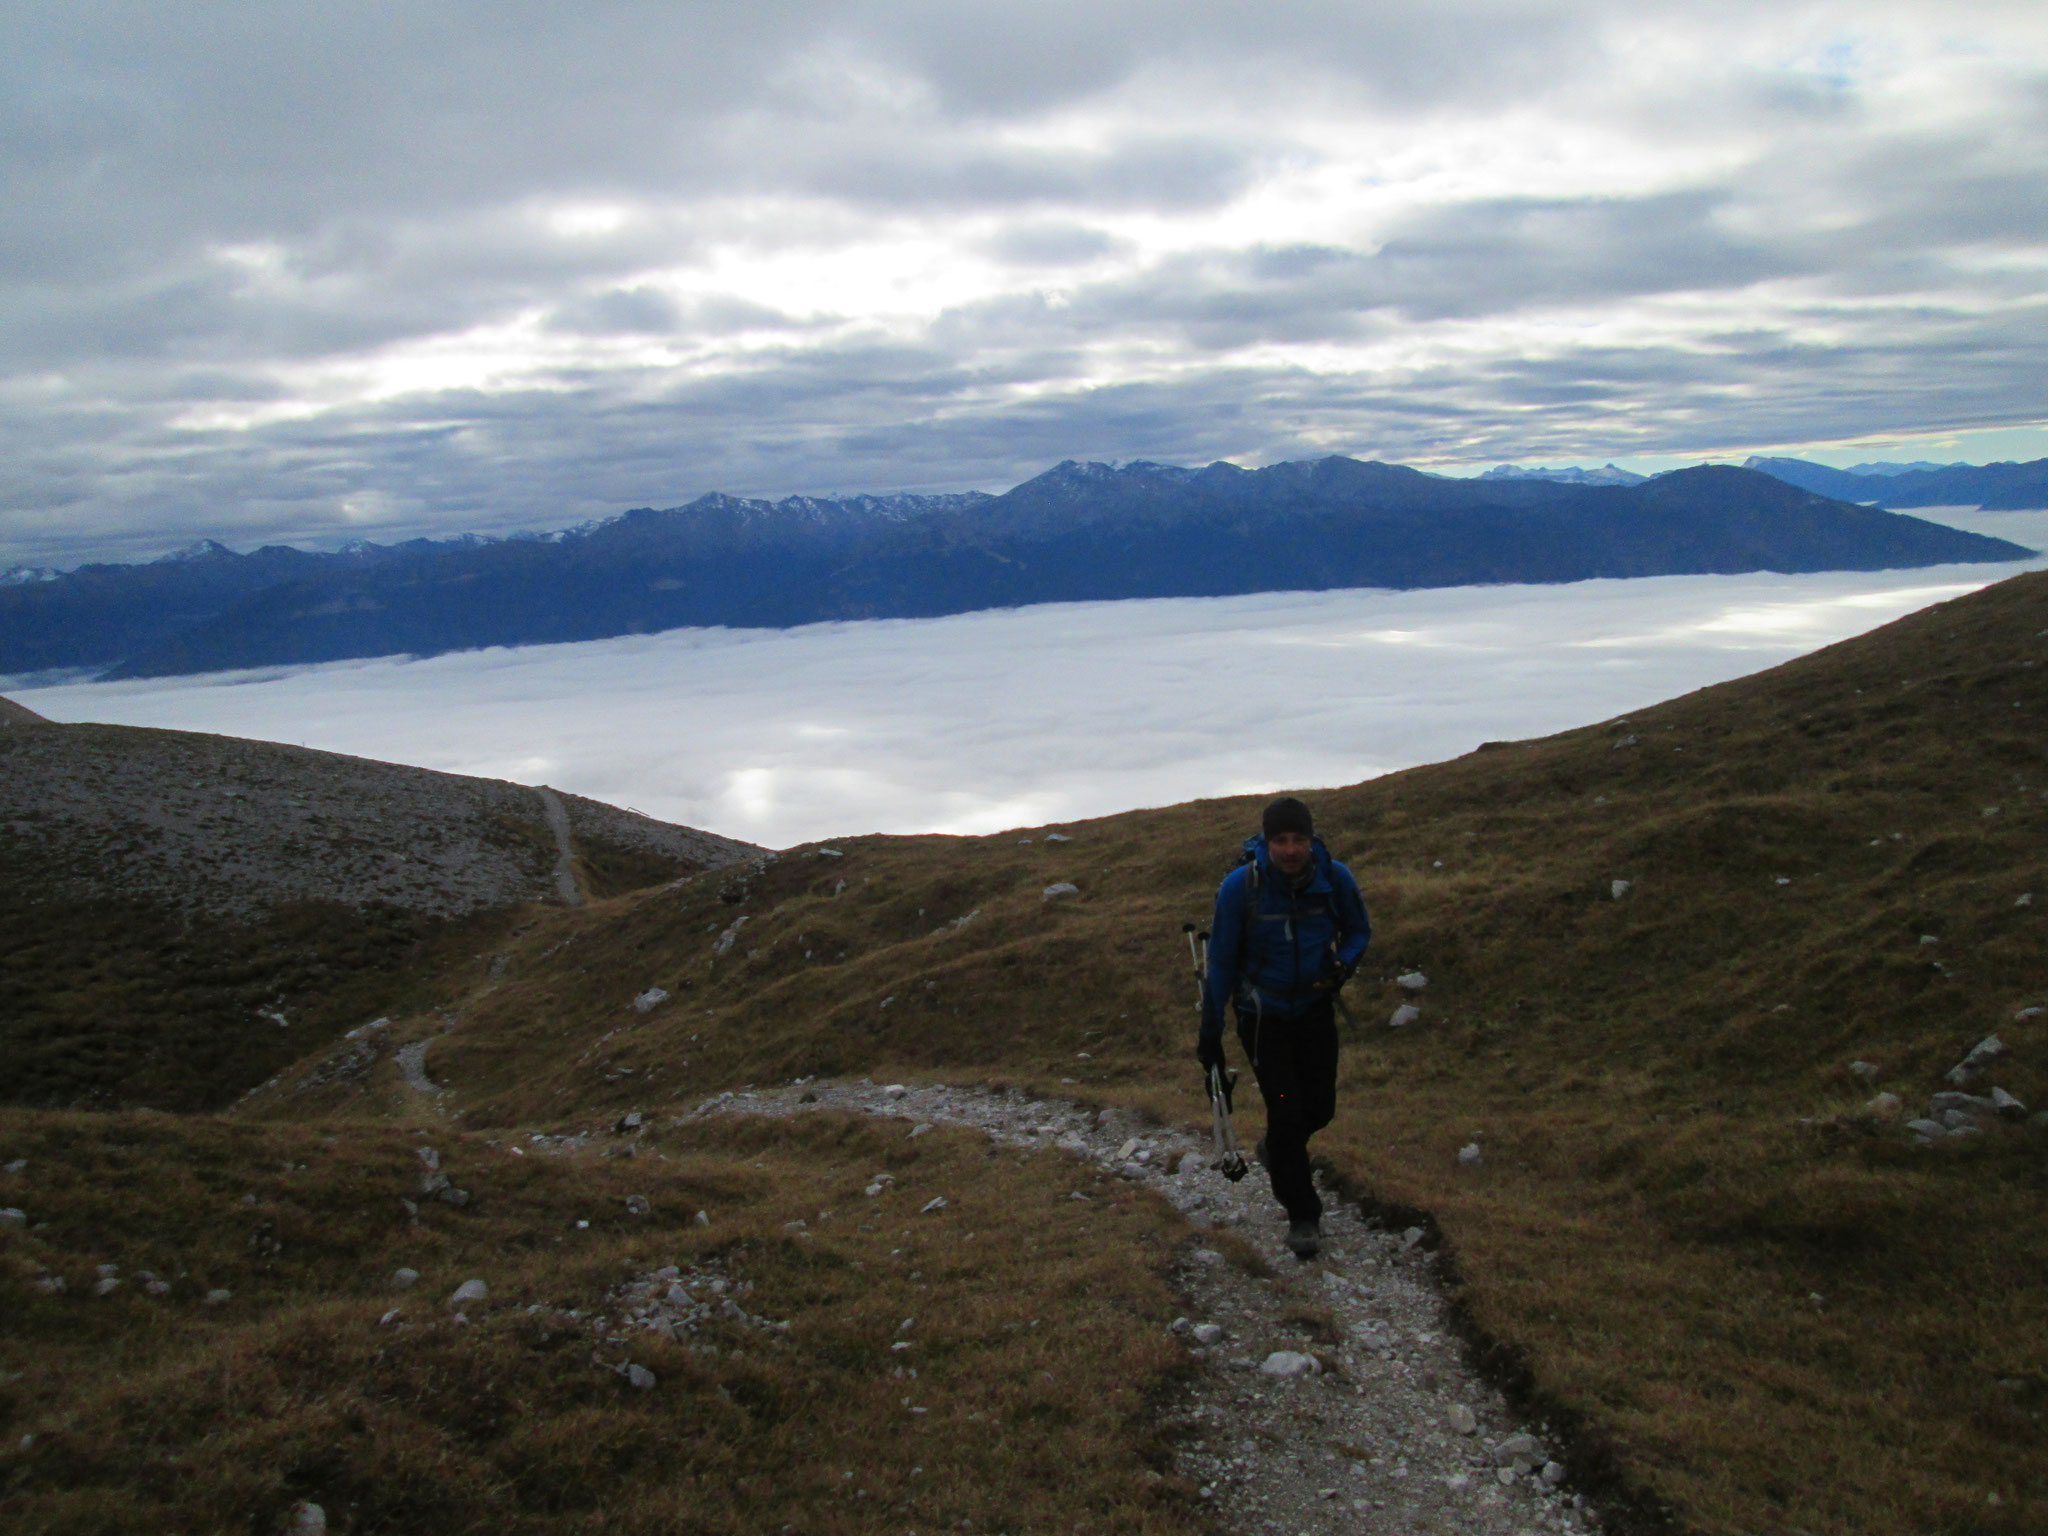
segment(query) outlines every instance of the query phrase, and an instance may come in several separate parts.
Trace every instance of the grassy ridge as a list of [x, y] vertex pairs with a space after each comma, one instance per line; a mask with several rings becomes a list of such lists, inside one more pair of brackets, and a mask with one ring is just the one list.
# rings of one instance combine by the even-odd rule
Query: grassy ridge
[[[207, 1118], [0, 1111], [0, 1157], [29, 1164], [6, 1188], [35, 1224], [0, 1232], [0, 1523], [15, 1532], [282, 1530], [301, 1499], [321, 1503], [334, 1529], [362, 1531], [848, 1532], [925, 1527], [1178, 1533], [1198, 1529], [1193, 1491], [1169, 1476], [1142, 1409], [1181, 1359], [1164, 1330], [1172, 1299], [1155, 1275], [1170, 1258], [1176, 1226], [1157, 1204], [1054, 1156], [995, 1152], [981, 1137], [830, 1118], [668, 1127], [571, 1154], [518, 1156], [497, 1139], [435, 1135], [443, 1167], [472, 1197], [461, 1209], [419, 1198], [418, 1135], [359, 1122], [259, 1127]], [[621, 1285], [668, 1265], [731, 1285], [745, 1319], [715, 1318], [676, 1339], [626, 1330]], [[492, 1295], [456, 1322], [444, 1299], [469, 1277], [486, 1278]], [[120, 1289], [92, 1295], [102, 1264], [119, 1265]], [[614, 1368], [631, 1362], [655, 1374], [641, 1391]], [[400, 1264], [421, 1272], [415, 1289], [393, 1291]], [[879, 1171], [895, 1179], [877, 1198], [861, 1191]], [[170, 1287], [147, 1295], [145, 1270]]]
[[[1861, 1111], [1875, 1087], [1894, 1089], [1916, 1114], [1971, 1043], [1997, 1030], [2014, 1050], [1995, 1080], [2037, 1110], [2048, 1106], [2048, 1028], [2018, 1011], [2048, 1003], [2048, 576], [2028, 575], [1781, 667], [1599, 725], [1313, 796], [1322, 829], [1360, 876], [1378, 928], [1368, 973], [1354, 984], [1340, 1119], [1318, 1145], [1338, 1173], [1378, 1199], [1432, 1211], [1459, 1261], [1466, 1315], [1558, 1415], [1576, 1417], [1645, 1492], [1699, 1531], [2022, 1531], [2048, 1525], [2048, 1478], [2036, 1450], [2048, 1401], [2048, 1295], [2014, 1278], [2048, 1272], [2042, 1131], [1996, 1126], [1970, 1142], [1924, 1149]], [[1187, 1118], [1198, 1113], [1181, 921], [1199, 917], [1256, 805], [1238, 799], [1066, 826], [1073, 840], [866, 838], [536, 922], [431, 1049], [469, 1126], [540, 1122], [680, 1103], [741, 1081], [866, 1070], [1007, 1079]], [[1427, 972], [1423, 1027], [1388, 1032], [1396, 973]], [[275, 1102], [276, 1113], [382, 1103], [360, 1086]], [[648, 1015], [627, 1002], [651, 984], [675, 995]], [[1462, 1169], [1455, 1150], [1476, 1138], [1486, 1161]], [[1852, 1059], [1879, 1065], [1876, 1086], [1850, 1075]], [[1073, 880], [1079, 897], [1042, 899], [1053, 880]]]

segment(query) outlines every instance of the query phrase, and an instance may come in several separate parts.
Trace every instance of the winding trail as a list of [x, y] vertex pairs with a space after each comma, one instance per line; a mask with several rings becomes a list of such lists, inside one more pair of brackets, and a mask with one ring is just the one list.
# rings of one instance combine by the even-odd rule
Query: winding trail
[[[1142, 1126], [1131, 1112], [959, 1087], [862, 1082], [805, 1082], [770, 1091], [726, 1093], [697, 1105], [696, 1114], [790, 1114], [825, 1108], [898, 1118], [912, 1135], [918, 1125], [971, 1126], [1004, 1146], [1061, 1151], [1155, 1192], [1186, 1216], [1195, 1233], [1172, 1277], [1190, 1312], [1173, 1325], [1200, 1368], [1165, 1412], [1181, 1473], [1199, 1485], [1226, 1529], [1247, 1536], [1362, 1536], [1425, 1531], [1500, 1536], [1598, 1531], [1599, 1515], [1569, 1488], [1567, 1468], [1548, 1459], [1541, 1426], [1525, 1426], [1468, 1362], [1449, 1324], [1447, 1300], [1419, 1228], [1400, 1234], [1380, 1229], [1326, 1192], [1326, 1247], [1319, 1262], [1299, 1263], [1283, 1246], [1285, 1222], [1260, 1169], [1235, 1185], [1209, 1169], [1208, 1147], [1183, 1129]], [[1258, 1278], [1199, 1241], [1201, 1231], [1235, 1229], [1269, 1262], [1271, 1278]]]
[[570, 828], [566, 809], [557, 793], [548, 786], [536, 786], [536, 792], [541, 800], [547, 821], [556, 841], [558, 855], [553, 874], [557, 892], [565, 906], [581, 907], [586, 899], [574, 872]]

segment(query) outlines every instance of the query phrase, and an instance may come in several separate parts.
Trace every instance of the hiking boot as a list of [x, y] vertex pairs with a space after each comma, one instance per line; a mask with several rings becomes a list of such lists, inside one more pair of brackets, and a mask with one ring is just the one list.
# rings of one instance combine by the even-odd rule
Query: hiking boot
[[1290, 1222], [1285, 1242], [1288, 1248], [1300, 1259], [1306, 1261], [1319, 1255], [1322, 1237], [1319, 1221], [1315, 1219], [1298, 1219]]

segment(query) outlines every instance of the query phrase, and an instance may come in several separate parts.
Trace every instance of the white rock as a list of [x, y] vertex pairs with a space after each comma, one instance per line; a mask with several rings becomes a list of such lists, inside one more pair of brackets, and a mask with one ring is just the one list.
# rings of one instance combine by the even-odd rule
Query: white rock
[[920, 1213], [927, 1214], [946, 1208], [948, 1204], [947, 1198], [943, 1196], [936, 1196], [922, 1207]]
[[1866, 1081], [1873, 1080], [1879, 1076], [1881, 1069], [1874, 1063], [1863, 1060], [1851, 1061], [1848, 1070], [1855, 1076]]
[[640, 1390], [651, 1390], [656, 1384], [657, 1378], [651, 1370], [636, 1363], [627, 1365], [625, 1374], [633, 1387]]
[[394, 1272], [392, 1279], [393, 1288], [401, 1290], [408, 1289], [417, 1283], [420, 1278], [419, 1272], [409, 1267], [402, 1267]]
[[1125, 1161], [1131, 1159], [1140, 1147], [1141, 1143], [1137, 1138], [1131, 1138], [1122, 1143], [1115, 1155], [1116, 1161]]
[[1541, 1480], [1548, 1486], [1555, 1488], [1563, 1483], [1566, 1475], [1565, 1469], [1561, 1463], [1551, 1460], [1544, 1463], [1540, 1471]]
[[932, 1131], [934, 1127], [930, 1122], [916, 1124], [908, 1134], [908, 1139], [922, 1136]]
[[25, 1226], [27, 1221], [26, 1213], [20, 1208], [9, 1208], [0, 1209], [0, 1226], [13, 1226], [18, 1227]]
[[899, 1100], [906, 1096], [908, 1091], [907, 1086], [900, 1084], [889, 1084], [882, 1089], [884, 1096], [892, 1100]]
[[2016, 898], [2014, 904], [2017, 907], [2026, 907], [2031, 905], [2033, 901], [2033, 893], [2023, 893]]
[[2024, 1119], [2027, 1113], [2026, 1106], [2014, 1096], [2002, 1088], [1993, 1086], [1990, 1097], [1994, 1111], [2003, 1118], [2012, 1119]]
[[290, 1536], [325, 1536], [328, 1529], [327, 1518], [323, 1507], [316, 1503], [307, 1502], [299, 1504], [293, 1513]]
[[1051, 900], [1080, 894], [1078, 886], [1070, 882], [1055, 882], [1045, 888], [1042, 894], [1042, 899]]
[[693, 1218], [693, 1225], [701, 1227], [708, 1227], [711, 1223], [707, 1211], [700, 1209]]
[[1947, 1127], [1939, 1121], [1922, 1118], [1907, 1121], [1907, 1128], [1924, 1138], [1931, 1140], [1943, 1138], [1947, 1133]]
[[1416, 1023], [1421, 1018], [1421, 1010], [1413, 1004], [1403, 1004], [1394, 1011], [1388, 1021], [1389, 1027], [1398, 1028]]
[[870, 1198], [878, 1196], [886, 1186], [878, 1182], [867, 1184], [864, 1189], [864, 1195]]
[[1418, 992], [1427, 988], [1428, 982], [1426, 975], [1418, 970], [1403, 974], [1397, 977], [1396, 984], [1405, 991]]
[[11, 1175], [17, 1175], [23, 1173], [28, 1166], [28, 1159], [20, 1158], [9, 1161], [5, 1166], [5, 1172]]
[[671, 995], [667, 990], [659, 987], [652, 987], [633, 997], [631, 1006], [637, 1012], [646, 1013], [668, 1000]]
[[1258, 1367], [1262, 1373], [1278, 1377], [1290, 1378], [1320, 1373], [1321, 1366], [1312, 1355], [1294, 1351], [1284, 1351], [1271, 1352]]
[[1476, 1415], [1467, 1405], [1459, 1404], [1450, 1408], [1446, 1416], [1446, 1422], [1458, 1435], [1467, 1436], [1476, 1433], [1477, 1425]]
[[215, 1306], [227, 1303], [232, 1297], [231, 1290], [224, 1288], [215, 1288], [207, 1291], [203, 1299], [204, 1305]]
[[402, 1314], [402, 1308], [392, 1308], [380, 1317], [380, 1326], [388, 1326], [400, 1318]]
[[1498, 1465], [1509, 1466], [1517, 1462], [1527, 1462], [1532, 1466], [1546, 1459], [1544, 1446], [1536, 1437], [1525, 1432], [1508, 1436], [1492, 1448], [1492, 1456]]
[[1613, 879], [1610, 885], [1611, 899], [1618, 901], [1624, 898], [1632, 888], [1632, 882], [1626, 879]]
[[93, 1289], [93, 1295], [101, 1297], [107, 1296], [120, 1287], [122, 1282], [118, 1277], [110, 1276], [103, 1276], [95, 1282]]
[[1479, 1166], [1483, 1160], [1483, 1156], [1480, 1146], [1475, 1142], [1467, 1145], [1460, 1150], [1457, 1156], [1460, 1164], [1466, 1166]]
[[1898, 1096], [1889, 1092], [1884, 1092], [1873, 1097], [1862, 1106], [1864, 1113], [1883, 1120], [1895, 1120], [1903, 1113], [1903, 1103]]
[[1196, 1325], [1192, 1330], [1193, 1336], [1198, 1343], [1204, 1346], [1212, 1346], [1222, 1339], [1224, 1331], [1220, 1325], [1211, 1322]]
[[1069, 835], [1058, 833], [1047, 833], [1043, 840], [1050, 843], [1065, 843], [1073, 840]]
[[913, 1330], [916, 1321], [915, 1317], [906, 1317], [899, 1325], [897, 1332], [899, 1336], [907, 1334]]
[[2039, 1017], [2043, 1014], [2044, 1010], [2039, 1006], [2030, 1006], [2018, 1010], [2014, 1016], [2016, 1022], [2023, 1021]]
[[475, 1277], [462, 1283], [449, 1297], [448, 1305], [451, 1309], [460, 1310], [467, 1305], [488, 1300], [489, 1288], [486, 1282]]

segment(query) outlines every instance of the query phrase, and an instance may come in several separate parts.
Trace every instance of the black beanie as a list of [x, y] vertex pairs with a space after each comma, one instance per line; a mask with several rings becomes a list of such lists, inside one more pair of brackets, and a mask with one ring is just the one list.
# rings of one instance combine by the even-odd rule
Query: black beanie
[[1277, 799], [1264, 808], [1262, 819], [1262, 832], [1268, 839], [1282, 832], [1298, 833], [1304, 836], [1313, 836], [1312, 816], [1308, 806], [1298, 798], [1289, 796]]

